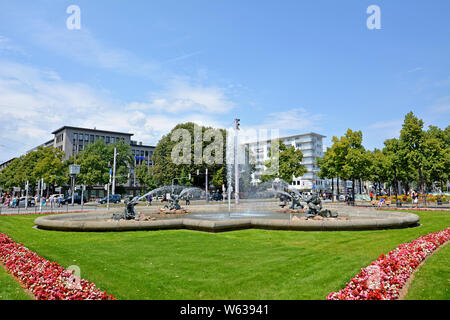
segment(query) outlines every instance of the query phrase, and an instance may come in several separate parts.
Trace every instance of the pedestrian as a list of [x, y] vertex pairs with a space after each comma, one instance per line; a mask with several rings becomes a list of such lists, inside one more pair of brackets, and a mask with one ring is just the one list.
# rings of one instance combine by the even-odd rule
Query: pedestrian
[[13, 208], [15, 208], [17, 204], [17, 197], [14, 197], [12, 201], [11, 206]]
[[370, 192], [370, 199], [372, 202], [373, 198], [373, 192]]
[[412, 198], [413, 204], [414, 204], [417, 209], [418, 207], [418, 202], [419, 198], [418, 194], [416, 190], [413, 190], [412, 193]]
[[147, 206], [151, 206], [152, 204], [151, 205], [152, 201], [152, 196], [153, 195], [149, 194], [147, 196]]
[[185, 197], [186, 205], [190, 205], [190, 195], [188, 192]]

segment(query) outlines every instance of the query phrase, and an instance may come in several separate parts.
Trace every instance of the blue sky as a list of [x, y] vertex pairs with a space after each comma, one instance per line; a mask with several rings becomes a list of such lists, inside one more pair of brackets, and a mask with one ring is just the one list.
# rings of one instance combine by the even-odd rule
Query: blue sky
[[[230, 127], [235, 117], [240, 118], [243, 129], [278, 128], [283, 135], [314, 131], [327, 136], [326, 146], [333, 135], [343, 135], [347, 128], [363, 131], [363, 143], [368, 148], [381, 147], [385, 139], [398, 135], [404, 115], [412, 110], [428, 124], [444, 127], [450, 124], [450, 2], [445, 0], [423, 1], [402, 0], [286, 1], [250, 0], [80, 1], [8, 1], [0, 0], [0, 161], [5, 161], [51, 138], [50, 132], [64, 125], [72, 125], [133, 132], [136, 140], [154, 144], [177, 123], [188, 121], [219, 127]], [[81, 8], [81, 30], [70, 30], [66, 28], [67, 7], [73, 4]], [[366, 8], [373, 3], [381, 8], [381, 30], [368, 30]]]

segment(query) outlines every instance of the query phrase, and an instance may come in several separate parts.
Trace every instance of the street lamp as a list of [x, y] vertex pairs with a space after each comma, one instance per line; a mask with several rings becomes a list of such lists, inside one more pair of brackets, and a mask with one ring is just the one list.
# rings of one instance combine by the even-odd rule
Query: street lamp
[[81, 167], [82, 166], [73, 164], [74, 165], [69, 165], [69, 173], [71, 177], [72, 181], [72, 207], [74, 204], [74, 195], [75, 181], [76, 175], [80, 174], [80, 169]]

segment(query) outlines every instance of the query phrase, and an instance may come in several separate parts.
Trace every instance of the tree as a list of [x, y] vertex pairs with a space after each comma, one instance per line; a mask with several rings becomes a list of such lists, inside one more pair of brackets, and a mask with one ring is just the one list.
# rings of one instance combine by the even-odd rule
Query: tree
[[223, 167], [216, 171], [216, 172], [212, 177], [211, 182], [218, 190], [222, 188], [222, 184], [223, 186], [225, 181], [224, 171], [224, 167]]
[[279, 178], [289, 183], [292, 183], [294, 177], [300, 177], [304, 175], [307, 171], [305, 167], [301, 163], [303, 159], [303, 154], [301, 150], [297, 149], [293, 146], [287, 148], [286, 145], [279, 141], [279, 143], [272, 143], [272, 145], [278, 145], [279, 151], [278, 153], [273, 153], [273, 149], [269, 151], [269, 155], [271, 159], [265, 163], [266, 168], [270, 169], [273, 164], [278, 162], [278, 170], [272, 174], [263, 174], [261, 177], [261, 181], [263, 182]]
[[153, 171], [151, 167], [150, 166], [150, 170], [147, 165], [143, 164], [140, 164], [136, 169], [136, 177], [140, 185], [142, 185], [146, 186], [149, 190], [149, 191], [154, 189], [158, 187], [156, 180], [154, 178]]
[[369, 162], [368, 173], [368, 179], [375, 184], [375, 192], [377, 192], [376, 187], [389, 180], [389, 164], [387, 156], [383, 151], [378, 149], [374, 149], [374, 151], [368, 151], [368, 158]]
[[442, 191], [444, 183], [449, 180], [450, 160], [450, 137], [447, 135], [450, 130], [442, 130], [435, 126], [429, 126], [429, 129], [425, 133], [425, 138], [423, 144], [424, 161], [423, 164], [423, 173], [425, 184], [427, 184], [428, 189], [431, 189], [434, 182], [440, 183]]
[[63, 160], [64, 158], [64, 153], [58, 149], [41, 147], [36, 150], [20, 157], [12, 161], [8, 167], [1, 171], [0, 176], [0, 185], [7, 189], [14, 187], [24, 187], [27, 180], [32, 188], [35, 186], [37, 181], [43, 178], [46, 183], [53, 185], [64, 183], [68, 181], [68, 169]]
[[[333, 149], [333, 148], [328, 147], [323, 157], [319, 158], [316, 159], [317, 167], [321, 170], [318, 172], [318, 176], [323, 179], [327, 178], [331, 178], [332, 186], [332, 201], [334, 201], [334, 178], [338, 176], [337, 172], [337, 168], [334, 162], [335, 158], [334, 160], [335, 155]], [[339, 190], [339, 185], [338, 188]]]
[[385, 181], [389, 183], [394, 186], [395, 193], [396, 197], [396, 201], [398, 202], [398, 195], [400, 192], [398, 185], [399, 181], [400, 181], [406, 184], [410, 175], [410, 169], [406, 166], [409, 166], [405, 158], [402, 153], [399, 139], [393, 138], [394, 139], [389, 139], [384, 142], [385, 146], [382, 151], [385, 157]]
[[[216, 129], [209, 127], [198, 126], [191, 122], [179, 124], [172, 129], [170, 133], [162, 137], [156, 147], [152, 159], [154, 163], [153, 169], [154, 178], [158, 185], [170, 185], [173, 179], [177, 179], [179, 183], [183, 182], [201, 187], [205, 179], [194, 176], [198, 170], [203, 174], [208, 168], [208, 174], [214, 177], [220, 169], [224, 170], [224, 159], [226, 159], [226, 151], [224, 147], [226, 144], [226, 131], [221, 129]], [[190, 174], [194, 178], [192, 182], [185, 178]], [[179, 157], [179, 162], [173, 160], [174, 154]], [[212, 161], [216, 157], [223, 160], [219, 161]], [[201, 159], [195, 155], [202, 155]], [[200, 141], [195, 141], [196, 136]]]
[[52, 185], [60, 185], [68, 182], [68, 166], [65, 164], [64, 159], [65, 156], [63, 151], [55, 148], [39, 148], [37, 151], [38, 155], [37, 160], [34, 167], [33, 175], [36, 179], [43, 178], [45, 182], [46, 182]]
[[131, 150], [130, 146], [123, 141], [120, 141], [113, 144], [107, 144], [102, 140], [98, 140], [93, 143], [86, 146], [86, 147], [80, 154], [69, 159], [69, 163], [71, 164], [75, 163], [81, 166], [80, 174], [77, 176], [77, 180], [86, 185], [101, 185], [109, 183], [110, 177], [110, 170], [113, 166], [114, 156], [114, 148], [117, 148], [116, 167], [116, 183], [125, 183], [128, 179], [129, 169], [135, 164], [132, 160]]
[[405, 157], [407, 169], [409, 170], [411, 178], [415, 179], [419, 186], [422, 193], [424, 189], [424, 171], [425, 157], [424, 148], [425, 134], [423, 130], [423, 120], [419, 119], [410, 111], [405, 117], [403, 125], [400, 134], [400, 147], [402, 155]]
[[335, 136], [332, 138], [333, 144], [331, 148], [328, 148], [324, 160], [320, 160], [319, 163], [323, 168], [322, 176], [333, 174], [343, 179], [352, 181], [352, 199], [355, 193], [354, 188], [356, 179], [363, 179], [368, 177], [370, 162], [368, 154], [362, 145], [362, 132], [348, 129], [345, 135], [339, 138]]

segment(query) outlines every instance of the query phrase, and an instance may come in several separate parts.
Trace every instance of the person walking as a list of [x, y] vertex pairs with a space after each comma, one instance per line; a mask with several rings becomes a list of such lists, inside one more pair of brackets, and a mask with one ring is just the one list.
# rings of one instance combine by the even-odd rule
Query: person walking
[[413, 204], [414, 204], [417, 209], [418, 207], [418, 202], [419, 198], [418, 194], [416, 190], [413, 190], [412, 194], [412, 198]]
[[152, 204], [152, 196], [153, 195], [149, 194], [147, 196], [147, 206], [151, 206]]

